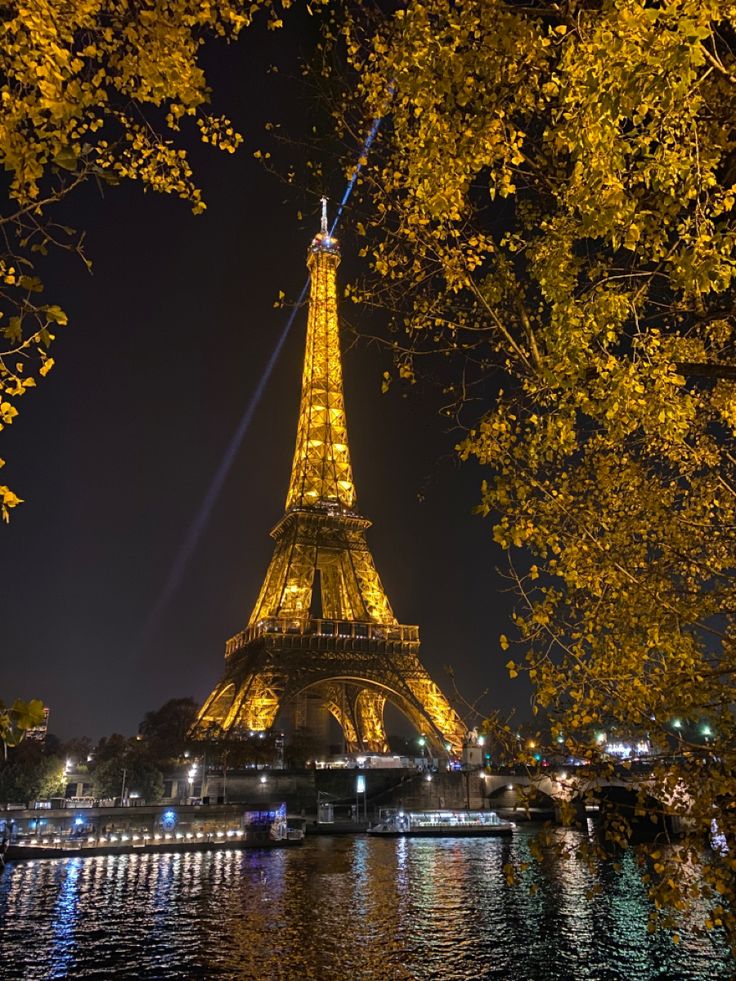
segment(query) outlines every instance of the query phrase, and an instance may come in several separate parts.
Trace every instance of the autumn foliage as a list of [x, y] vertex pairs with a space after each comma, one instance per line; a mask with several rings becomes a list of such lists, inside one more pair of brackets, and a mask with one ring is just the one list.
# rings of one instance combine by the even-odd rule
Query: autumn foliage
[[[186, 140], [192, 137], [232, 154], [242, 139], [227, 118], [209, 112], [210, 90], [197, 57], [206, 38], [234, 39], [262, 9], [273, 28], [282, 25], [277, 11], [290, 5], [289, 1], [195, 0], [9, 0], [0, 16], [0, 162], [10, 179], [0, 215], [0, 430], [14, 421], [20, 400], [55, 364], [49, 352], [56, 331], [67, 324], [67, 315], [58, 303], [47, 301], [37, 267], [41, 258], [54, 248], [72, 251], [90, 266], [84, 251], [84, 231], [60, 224], [53, 206], [91, 179], [107, 186], [133, 180], [149, 191], [175, 195], [187, 202], [196, 215], [206, 207], [190, 166]], [[0, 486], [0, 513], [6, 521], [20, 499], [8, 486]]]
[[[362, 234], [370, 270], [355, 297], [389, 310], [397, 376], [410, 383], [426, 364], [443, 359], [448, 410], [466, 427], [457, 451], [487, 468], [479, 510], [490, 518], [494, 540], [506, 551], [518, 598], [514, 627], [499, 643], [512, 676], [525, 672], [533, 683], [533, 710], [547, 717], [570, 751], [595, 761], [594, 731], [611, 727], [646, 735], [677, 758], [649, 789], [685, 818], [698, 850], [716, 820], [734, 851], [736, 844], [734, 716], [735, 682], [736, 359], [734, 355], [736, 196], [736, 4], [719, 0], [566, 0], [560, 3], [489, 0], [423, 0], [384, 16], [354, 8], [335, 34], [358, 84], [335, 109], [339, 128], [384, 114], [381, 140], [364, 173]], [[730, 922], [717, 900], [731, 885], [735, 859], [727, 857], [707, 873], [717, 907], [710, 925]], [[660, 900], [678, 905], [689, 888], [662, 866]], [[676, 740], [676, 718], [710, 739]]]

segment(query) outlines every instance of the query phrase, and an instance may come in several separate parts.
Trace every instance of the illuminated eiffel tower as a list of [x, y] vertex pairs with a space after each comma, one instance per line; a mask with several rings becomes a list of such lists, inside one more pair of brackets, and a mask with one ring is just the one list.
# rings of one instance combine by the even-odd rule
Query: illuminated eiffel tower
[[[320, 714], [326, 726], [329, 711], [341, 727], [347, 751], [385, 752], [389, 749], [384, 726], [385, 702], [394, 704], [439, 753], [460, 751], [466, 727], [419, 661], [419, 628], [397, 623], [364, 537], [370, 522], [358, 513], [348, 445], [337, 310], [336, 275], [340, 254], [337, 240], [329, 234], [323, 198], [322, 225], [307, 253], [311, 284], [299, 423], [285, 514], [271, 533], [277, 545], [247, 627], [226, 642], [226, 674], [199, 711], [194, 733], [220, 735], [269, 730], [280, 712], [290, 712], [294, 726], [311, 728]], [[321, 611], [315, 616], [316, 601], [321, 599]]]

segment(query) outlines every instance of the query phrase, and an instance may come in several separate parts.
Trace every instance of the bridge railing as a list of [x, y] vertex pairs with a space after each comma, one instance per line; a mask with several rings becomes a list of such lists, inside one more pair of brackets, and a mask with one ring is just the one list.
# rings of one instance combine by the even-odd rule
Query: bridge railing
[[226, 642], [226, 656], [230, 656], [250, 642], [259, 638], [279, 636], [285, 637], [326, 638], [333, 638], [345, 640], [389, 642], [419, 644], [419, 627], [415, 625], [392, 624], [324, 619], [274, 618], [265, 618], [241, 631]]

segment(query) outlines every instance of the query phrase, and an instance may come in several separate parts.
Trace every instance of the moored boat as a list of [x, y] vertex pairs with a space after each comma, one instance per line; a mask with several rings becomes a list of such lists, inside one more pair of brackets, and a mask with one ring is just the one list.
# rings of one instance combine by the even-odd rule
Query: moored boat
[[172, 809], [163, 815], [166, 824], [159, 822], [157, 831], [82, 835], [82, 836], [61, 835], [20, 839], [7, 847], [7, 861], [77, 856], [88, 857], [113, 854], [212, 851], [230, 849], [262, 849], [283, 848], [303, 845], [305, 836], [305, 819], [301, 817], [288, 817], [285, 804], [275, 807], [244, 811], [240, 822], [241, 826], [202, 831], [176, 830], [176, 816]]
[[382, 812], [377, 823], [368, 829], [368, 834], [387, 837], [478, 837], [508, 835], [514, 831], [516, 825], [512, 822], [501, 820], [494, 811], [458, 811], [446, 810], [424, 811], [392, 810]]

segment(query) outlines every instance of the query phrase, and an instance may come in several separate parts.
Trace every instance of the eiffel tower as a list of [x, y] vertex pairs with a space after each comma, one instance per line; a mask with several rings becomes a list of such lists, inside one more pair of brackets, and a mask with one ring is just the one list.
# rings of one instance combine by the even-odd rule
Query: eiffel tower
[[[326, 200], [322, 202], [321, 229], [309, 247], [307, 262], [311, 277], [306, 346], [296, 446], [284, 515], [271, 533], [277, 544], [247, 627], [226, 642], [224, 677], [201, 707], [193, 733], [221, 735], [270, 730], [280, 712], [290, 712], [294, 725], [312, 728], [319, 714], [326, 725], [328, 711], [338, 721], [348, 752], [387, 752], [389, 748], [384, 727], [384, 708], [387, 701], [397, 707], [440, 755], [460, 751], [466, 727], [419, 660], [419, 627], [398, 623], [384, 590], [364, 536], [371, 523], [357, 512], [346, 425], [337, 308], [336, 273], [340, 258], [338, 240], [327, 231]], [[321, 615], [313, 616], [315, 601], [321, 600]]]

